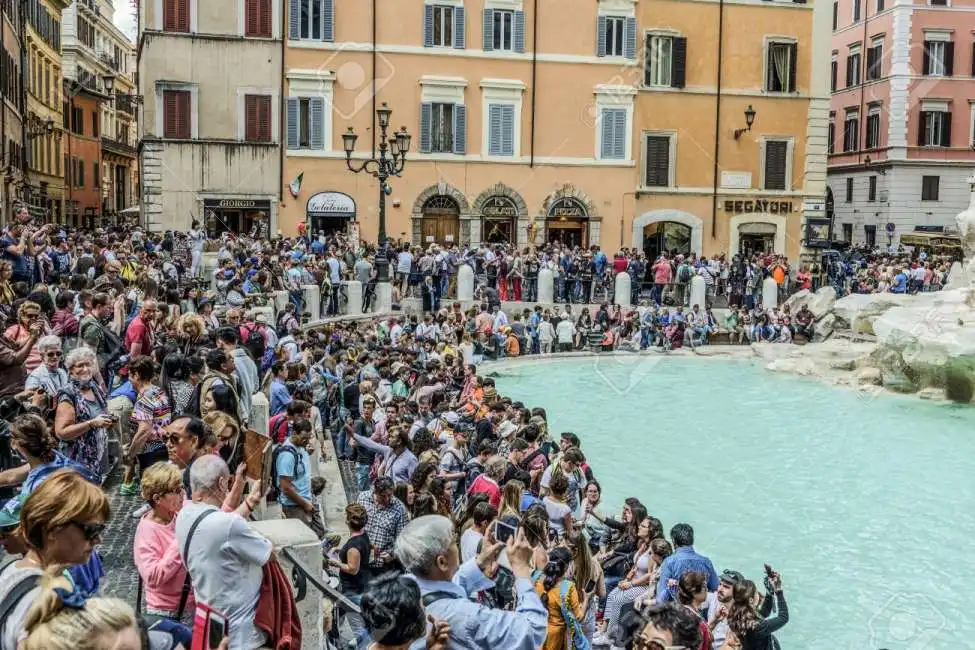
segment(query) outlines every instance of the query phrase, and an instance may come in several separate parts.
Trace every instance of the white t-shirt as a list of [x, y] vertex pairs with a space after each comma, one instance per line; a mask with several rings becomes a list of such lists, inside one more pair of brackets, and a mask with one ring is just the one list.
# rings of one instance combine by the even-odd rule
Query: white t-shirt
[[484, 536], [472, 527], [464, 531], [460, 540], [461, 562], [462, 563], [476, 557], [478, 553], [478, 547]]
[[[20, 636], [23, 631], [24, 621], [29, 610], [40, 593], [40, 587], [36, 587], [23, 597], [11, 612], [0, 628], [0, 650], [16, 650]], [[13, 588], [29, 575], [41, 575], [42, 571], [34, 565], [22, 568], [15, 566], [21, 561], [19, 560], [6, 567], [0, 575], [0, 602], [4, 599]]]
[[235, 513], [226, 513], [209, 504], [186, 503], [177, 516], [176, 525], [176, 536], [182, 553], [191, 526], [206, 510], [217, 510], [199, 524], [194, 534], [188, 555], [184, 560], [190, 574], [196, 600], [205, 604], [229, 620], [230, 650], [252, 650], [265, 644], [265, 635], [255, 627], [254, 620], [262, 579], [262, 567], [269, 560], [272, 550], [271, 542], [253, 530], [243, 518]]

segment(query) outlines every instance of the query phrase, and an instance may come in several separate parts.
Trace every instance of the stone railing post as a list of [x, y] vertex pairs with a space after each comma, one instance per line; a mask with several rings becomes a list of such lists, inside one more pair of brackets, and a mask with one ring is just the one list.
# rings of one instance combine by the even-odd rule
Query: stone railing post
[[302, 288], [306, 311], [310, 314], [309, 321], [314, 322], [320, 320], [322, 315], [321, 310], [321, 290], [319, 286], [315, 285], [304, 285]]
[[344, 283], [346, 287], [347, 301], [345, 312], [346, 315], [359, 315], [363, 313], [363, 287], [362, 283], [356, 280], [352, 280]]

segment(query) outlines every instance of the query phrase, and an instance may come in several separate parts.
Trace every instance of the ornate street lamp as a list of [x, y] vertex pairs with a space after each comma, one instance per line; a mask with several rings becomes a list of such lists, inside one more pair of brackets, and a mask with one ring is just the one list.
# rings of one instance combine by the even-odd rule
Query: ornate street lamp
[[751, 131], [755, 119], [756, 113], [751, 104], [749, 104], [744, 112], [747, 128], [742, 128], [734, 130], [734, 137], [737, 141], [746, 131]]
[[384, 101], [376, 111], [378, 125], [380, 129], [378, 151], [377, 155], [364, 161], [359, 165], [353, 165], [352, 158], [358, 136], [351, 126], [342, 136], [344, 149], [346, 153], [348, 169], [354, 173], [367, 172], [379, 180], [379, 215], [378, 252], [376, 260], [378, 283], [389, 283], [388, 237], [386, 231], [386, 196], [392, 192], [386, 181], [392, 176], [400, 177], [405, 165], [406, 154], [409, 150], [411, 137], [404, 126], [387, 138], [387, 132], [392, 111]]

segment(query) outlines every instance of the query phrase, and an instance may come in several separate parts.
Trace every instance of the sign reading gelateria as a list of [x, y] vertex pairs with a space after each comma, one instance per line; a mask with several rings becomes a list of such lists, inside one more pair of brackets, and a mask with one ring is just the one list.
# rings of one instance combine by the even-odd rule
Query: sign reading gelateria
[[550, 205], [548, 213], [548, 218], [583, 218], [588, 217], [588, 212], [584, 205], [576, 199], [568, 197], [564, 197], [555, 201]]
[[518, 216], [518, 211], [514, 201], [507, 197], [501, 196], [493, 196], [486, 200], [482, 208], [482, 213], [485, 218], [509, 218]]
[[787, 214], [793, 212], [793, 203], [790, 201], [779, 201], [759, 199], [752, 200], [728, 200], [724, 201], [724, 211], [731, 213], [760, 213]]
[[307, 204], [306, 210], [307, 216], [316, 216], [347, 217], [354, 218], [356, 214], [356, 205], [354, 199], [344, 193], [336, 192], [321, 192], [310, 197]]

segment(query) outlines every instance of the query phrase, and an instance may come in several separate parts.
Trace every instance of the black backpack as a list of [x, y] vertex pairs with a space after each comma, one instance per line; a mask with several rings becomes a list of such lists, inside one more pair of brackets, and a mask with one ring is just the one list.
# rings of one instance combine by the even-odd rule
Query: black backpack
[[243, 341], [244, 346], [249, 352], [254, 360], [259, 363], [264, 357], [266, 350], [266, 344], [265, 337], [261, 332], [258, 327], [250, 327], [245, 325], [243, 329], [245, 330], [245, 337]]

